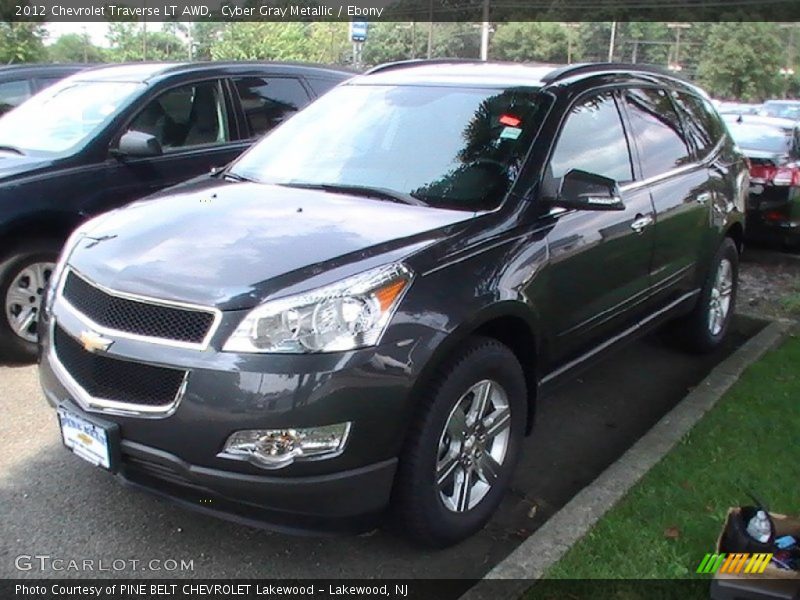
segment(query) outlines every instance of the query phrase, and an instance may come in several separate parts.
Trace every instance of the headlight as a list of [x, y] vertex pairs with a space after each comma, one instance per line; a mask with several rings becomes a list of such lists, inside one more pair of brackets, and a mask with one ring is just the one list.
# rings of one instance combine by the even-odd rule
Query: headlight
[[223, 351], [255, 353], [298, 353], [343, 351], [377, 344], [382, 333], [411, 282], [412, 272], [402, 264], [391, 264], [364, 272], [336, 283], [302, 294], [270, 301], [252, 310], [243, 320], [225, 344]]

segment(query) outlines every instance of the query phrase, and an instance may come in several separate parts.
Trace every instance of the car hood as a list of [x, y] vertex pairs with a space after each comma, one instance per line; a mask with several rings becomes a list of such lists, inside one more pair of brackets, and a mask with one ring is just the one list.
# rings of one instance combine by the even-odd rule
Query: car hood
[[40, 157], [25, 155], [20, 155], [6, 151], [0, 150], [0, 178], [4, 178], [23, 174], [34, 171], [40, 168], [49, 166], [54, 163], [51, 159], [47, 159]]
[[89, 225], [87, 235], [72, 252], [68, 263], [88, 278], [108, 288], [134, 294], [230, 309], [248, 308], [279, 291], [298, 287], [313, 278], [314, 286], [392, 260], [396, 260], [444, 236], [449, 225], [472, 219], [474, 213], [406, 205], [327, 192], [245, 182], [233, 183], [208, 180], [203, 183], [183, 187], [110, 213]]

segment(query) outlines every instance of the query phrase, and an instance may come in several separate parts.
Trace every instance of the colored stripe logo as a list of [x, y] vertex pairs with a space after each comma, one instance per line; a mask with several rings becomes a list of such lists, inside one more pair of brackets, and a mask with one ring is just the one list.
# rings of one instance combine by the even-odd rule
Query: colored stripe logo
[[732, 553], [730, 554], [720, 553], [718, 554], [706, 554], [697, 569], [696, 573], [707, 574], [718, 573], [735, 574], [743, 573], [750, 574], [759, 574], [763, 573], [773, 557], [772, 553]]

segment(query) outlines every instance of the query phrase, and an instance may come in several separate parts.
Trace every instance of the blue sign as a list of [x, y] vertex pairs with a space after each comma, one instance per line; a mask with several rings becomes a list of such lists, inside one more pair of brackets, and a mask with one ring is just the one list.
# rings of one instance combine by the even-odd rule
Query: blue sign
[[351, 22], [350, 26], [351, 38], [353, 42], [364, 42], [367, 38], [367, 30], [368, 26], [367, 22]]

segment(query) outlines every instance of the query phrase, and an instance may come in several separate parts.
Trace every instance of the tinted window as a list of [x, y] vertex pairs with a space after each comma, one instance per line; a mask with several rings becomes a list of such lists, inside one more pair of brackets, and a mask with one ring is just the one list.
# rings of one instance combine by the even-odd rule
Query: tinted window
[[156, 137], [164, 149], [177, 148], [225, 142], [229, 140], [228, 123], [224, 100], [219, 82], [205, 82], [171, 89], [150, 102], [132, 122], [130, 129], [150, 134]]
[[643, 177], [648, 179], [690, 162], [689, 150], [682, 136], [681, 125], [670, 98], [664, 90], [650, 89], [625, 90], [625, 97], [634, 136], [639, 152]]
[[30, 86], [28, 80], [18, 80], [16, 81], [11, 81], [0, 84], [0, 115], [19, 105], [31, 95]]
[[702, 158], [714, 148], [723, 134], [723, 126], [712, 108], [702, 98], [686, 93], [678, 92], [673, 96], [679, 107], [683, 110], [685, 115], [684, 128], [688, 138], [690, 138], [697, 149], [698, 156]]
[[234, 80], [238, 91], [244, 113], [250, 128], [251, 136], [257, 136], [262, 135], [299, 110], [308, 103], [309, 97], [299, 80], [292, 78], [259, 78], [254, 77]]
[[620, 182], [633, 180], [628, 145], [615, 101], [611, 93], [605, 93], [581, 102], [573, 107], [563, 127], [551, 159], [550, 168], [550, 175], [555, 178], [561, 178], [570, 170], [577, 169], [608, 177]]

